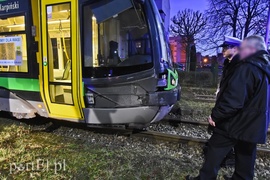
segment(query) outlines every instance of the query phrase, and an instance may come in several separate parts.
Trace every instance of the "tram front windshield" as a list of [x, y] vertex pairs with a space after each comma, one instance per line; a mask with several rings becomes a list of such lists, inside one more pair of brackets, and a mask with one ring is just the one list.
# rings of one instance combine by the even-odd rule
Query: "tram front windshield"
[[[84, 67], [90, 69], [93, 71], [101, 71], [107, 69], [116, 72], [113, 74], [118, 75], [127, 74], [129, 68], [133, 67], [133, 72], [135, 68], [138, 72], [152, 66], [152, 53], [149, 29], [144, 9], [141, 4], [138, 3], [133, 0], [128, 1], [116, 0], [110, 1], [104, 0], [94, 4], [90, 4], [83, 7], [83, 52]], [[99, 73], [92, 74], [91, 76], [98, 76]]]

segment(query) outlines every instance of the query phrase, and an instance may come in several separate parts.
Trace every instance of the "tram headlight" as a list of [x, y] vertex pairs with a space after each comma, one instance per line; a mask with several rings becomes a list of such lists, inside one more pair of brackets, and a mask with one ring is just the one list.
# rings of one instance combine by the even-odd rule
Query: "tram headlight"
[[160, 74], [159, 77], [157, 84], [158, 89], [159, 88], [163, 88], [167, 87], [168, 84], [167, 79], [167, 74]]
[[173, 79], [172, 78], [171, 83], [174, 87], [176, 85], [176, 81], [177, 80]]
[[159, 75], [158, 83], [157, 87], [160, 88], [162, 89], [160, 90], [164, 90], [168, 91], [174, 89], [178, 84], [178, 73], [175, 71], [173, 71], [169, 69], [167, 69], [166, 72]]

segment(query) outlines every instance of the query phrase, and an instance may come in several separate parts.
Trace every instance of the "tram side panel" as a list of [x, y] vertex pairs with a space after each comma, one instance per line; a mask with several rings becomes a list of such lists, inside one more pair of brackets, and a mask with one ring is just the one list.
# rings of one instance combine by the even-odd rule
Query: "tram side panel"
[[[31, 2], [30, 0], [21, 0], [13, 1], [9, 0], [7, 1], [0, 2], [2, 9], [0, 12], [1, 21], [0, 19], [1, 26], [0, 35], [0, 110], [5, 111], [12, 112], [13, 115], [18, 118], [30, 118], [34, 117], [37, 112], [41, 115], [46, 116], [46, 112], [40, 96], [40, 92], [38, 76], [38, 65], [36, 56], [37, 48], [37, 43], [34, 38], [33, 16]], [[35, 17], [37, 14], [35, 11]]]

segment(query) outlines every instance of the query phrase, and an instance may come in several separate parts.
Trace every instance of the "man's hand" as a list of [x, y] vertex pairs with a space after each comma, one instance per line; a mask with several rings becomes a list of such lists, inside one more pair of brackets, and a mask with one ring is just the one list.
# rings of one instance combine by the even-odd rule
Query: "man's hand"
[[214, 121], [213, 120], [211, 116], [209, 116], [208, 121], [211, 126], [215, 127], [216, 126]]

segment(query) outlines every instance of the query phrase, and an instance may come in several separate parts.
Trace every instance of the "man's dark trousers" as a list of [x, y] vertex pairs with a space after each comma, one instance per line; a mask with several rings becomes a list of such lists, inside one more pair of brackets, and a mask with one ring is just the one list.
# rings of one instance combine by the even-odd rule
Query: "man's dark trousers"
[[208, 147], [204, 164], [200, 172], [200, 180], [216, 180], [218, 172], [220, 168], [220, 164], [221, 164], [225, 156], [230, 152], [233, 147], [235, 148], [235, 171], [232, 178], [234, 180], [252, 180], [254, 175], [254, 168], [256, 157], [256, 144], [232, 139], [223, 135], [216, 133], [214, 133], [210, 139], [208, 143]]

